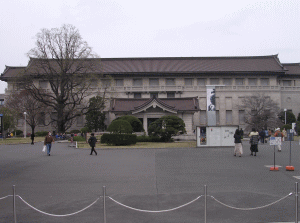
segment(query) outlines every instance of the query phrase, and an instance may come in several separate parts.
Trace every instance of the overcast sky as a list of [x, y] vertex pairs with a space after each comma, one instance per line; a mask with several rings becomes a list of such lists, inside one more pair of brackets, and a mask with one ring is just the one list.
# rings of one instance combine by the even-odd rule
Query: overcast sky
[[[99, 56], [103, 58], [134, 57], [195, 57], [218, 56], [255, 56], [279, 54], [280, 61], [284, 63], [289, 62], [293, 63], [300, 62], [300, 0], [212, 0], [208, 1], [198, 0], [153, 0], [149, 1], [137, 0], [53, 0], [49, 1], [41, 0], [0, 0], [0, 24], [1, 28], [0, 37], [0, 73], [4, 72], [5, 66], [26, 66], [28, 62], [27, 52], [34, 47], [36, 34], [43, 28], [47, 29], [60, 27], [64, 24], [71, 24], [78, 28], [82, 36]], [[6, 82], [0, 82], [0, 93], [4, 93], [6, 86]]]

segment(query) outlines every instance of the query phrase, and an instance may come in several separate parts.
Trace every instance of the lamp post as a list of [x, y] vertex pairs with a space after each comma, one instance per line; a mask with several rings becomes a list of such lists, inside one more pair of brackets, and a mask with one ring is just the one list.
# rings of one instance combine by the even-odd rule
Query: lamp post
[[286, 115], [287, 109], [284, 109], [285, 115], [285, 126], [286, 124]]
[[27, 113], [25, 111], [24, 113], [25, 118], [24, 121], [24, 138], [26, 138], [26, 117]]

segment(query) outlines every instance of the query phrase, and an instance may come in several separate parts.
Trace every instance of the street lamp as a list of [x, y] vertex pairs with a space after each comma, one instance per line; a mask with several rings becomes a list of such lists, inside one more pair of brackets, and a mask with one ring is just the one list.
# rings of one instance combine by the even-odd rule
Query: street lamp
[[285, 126], [286, 124], [286, 115], [287, 109], [284, 109], [285, 115]]
[[27, 113], [25, 111], [24, 113], [25, 118], [24, 121], [24, 138], [26, 138], [26, 117]]

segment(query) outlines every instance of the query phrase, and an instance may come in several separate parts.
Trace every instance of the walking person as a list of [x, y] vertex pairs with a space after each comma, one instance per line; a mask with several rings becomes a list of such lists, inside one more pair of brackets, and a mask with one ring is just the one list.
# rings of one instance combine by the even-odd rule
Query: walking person
[[241, 137], [242, 139], [241, 133], [239, 129], [236, 129], [234, 136], [235, 142], [234, 140], [235, 146], [234, 155], [235, 157], [238, 153], [239, 156], [240, 158], [243, 153], [242, 146]]
[[253, 152], [255, 157], [256, 155], [256, 154], [258, 151], [258, 141], [259, 133], [254, 129], [256, 128], [252, 128], [252, 130], [249, 135], [250, 139], [250, 146], [251, 144], [250, 148], [251, 154], [249, 155], [253, 156]]
[[[275, 132], [274, 137], [280, 137], [282, 142], [283, 135], [281, 131], [280, 132], [280, 128], [276, 128], [278, 129], [275, 129]], [[281, 145], [277, 145], [278, 152], [281, 152]]]
[[31, 145], [34, 145], [34, 140], [35, 136], [34, 133], [31, 133], [31, 142], [32, 140]]
[[52, 136], [51, 137], [51, 132], [48, 132], [47, 136], [45, 137], [44, 144], [47, 148], [47, 155], [50, 156], [51, 149], [52, 143], [53, 141], [54, 143], [54, 140]]
[[285, 140], [287, 136], [287, 130], [286, 132], [285, 128], [283, 128], [282, 133], [283, 134], [282, 141], [286, 141]]
[[91, 156], [94, 151], [97, 156], [97, 153], [95, 149], [95, 147], [97, 140], [95, 136], [94, 137], [94, 133], [91, 133], [91, 136], [88, 140], [88, 142], [91, 147], [91, 152], [90, 154]]
[[264, 145], [265, 141], [265, 133], [263, 129], [259, 132], [259, 135], [261, 143], [263, 143]]

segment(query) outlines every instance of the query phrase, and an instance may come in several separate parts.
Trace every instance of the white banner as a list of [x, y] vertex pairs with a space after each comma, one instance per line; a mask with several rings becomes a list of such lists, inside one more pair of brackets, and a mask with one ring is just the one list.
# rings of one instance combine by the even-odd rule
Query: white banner
[[281, 137], [270, 137], [270, 145], [281, 145]]

